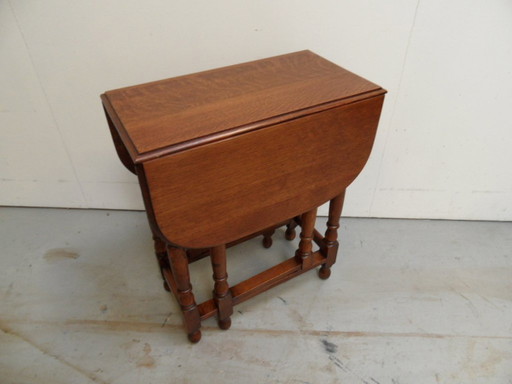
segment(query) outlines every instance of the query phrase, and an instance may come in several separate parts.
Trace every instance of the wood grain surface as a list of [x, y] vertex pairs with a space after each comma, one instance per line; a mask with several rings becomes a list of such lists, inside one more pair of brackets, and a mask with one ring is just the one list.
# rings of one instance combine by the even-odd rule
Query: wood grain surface
[[227, 137], [245, 131], [263, 127], [326, 108], [342, 105], [361, 97], [365, 98], [386, 92], [378, 86], [332, 63], [309, 51], [303, 51], [242, 64], [106, 92], [102, 97], [105, 108], [112, 113], [112, 120], [132, 158], [135, 163], [183, 148], [185, 143], [192, 141], [196, 144]]
[[361, 171], [369, 156], [373, 143], [384, 96], [379, 96], [297, 119], [146, 162], [142, 165], [145, 173], [148, 190], [156, 223], [161, 233], [169, 243], [188, 248], [206, 248], [228, 243], [300, 214], [320, 205], [341, 193]]

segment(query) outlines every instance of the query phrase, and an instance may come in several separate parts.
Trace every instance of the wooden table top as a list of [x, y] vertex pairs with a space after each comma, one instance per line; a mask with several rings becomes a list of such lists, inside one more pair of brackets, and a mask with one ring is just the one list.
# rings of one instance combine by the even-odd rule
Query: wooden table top
[[309, 51], [302, 51], [265, 59], [135, 86], [108, 91], [102, 97], [103, 103], [134, 163], [138, 163], [198, 145], [222, 139], [291, 119], [386, 93], [382, 88], [332, 63]]

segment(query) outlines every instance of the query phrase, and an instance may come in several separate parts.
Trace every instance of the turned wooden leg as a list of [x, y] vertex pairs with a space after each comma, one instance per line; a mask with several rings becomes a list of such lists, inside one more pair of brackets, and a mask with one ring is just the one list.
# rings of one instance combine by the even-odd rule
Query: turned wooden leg
[[[169, 264], [167, 259], [167, 255], [166, 244], [158, 237], [154, 235], [153, 236], [155, 254], [157, 258], [161, 272], [164, 268], [169, 268]], [[163, 274], [162, 272], [162, 276], [163, 278]]]
[[154, 247], [155, 253], [158, 263], [163, 281], [163, 285], [165, 290], [170, 292], [170, 289], [165, 279], [164, 275], [163, 270], [170, 268], [167, 256], [166, 244], [157, 236], [153, 235]]
[[327, 224], [327, 229], [323, 241], [322, 252], [327, 259], [320, 269], [319, 273], [319, 277], [323, 279], [329, 278], [331, 271], [331, 266], [335, 263], [339, 244], [337, 240], [338, 234], [339, 223], [344, 201], [345, 191], [330, 201], [329, 210], [329, 214]]
[[272, 240], [272, 236], [276, 230], [273, 228], [264, 232], [263, 235], [264, 237], [262, 243], [265, 248], [269, 248], [271, 247], [273, 242]]
[[201, 332], [199, 329], [201, 325], [200, 320], [200, 315], [192, 291], [192, 286], [190, 282], [190, 278], [188, 264], [188, 259], [185, 250], [178, 248], [167, 246], [168, 258], [173, 276], [176, 283], [177, 291], [177, 298], [184, 316], [184, 322], [187, 332], [189, 340], [194, 343], [198, 342], [201, 337]]
[[213, 278], [215, 282], [214, 287], [214, 301], [218, 310], [218, 324], [221, 329], [228, 329], [231, 325], [231, 321], [230, 317], [233, 312], [233, 308], [232, 297], [227, 280], [226, 245], [221, 245], [216, 247], [211, 248], [211, 260], [213, 272]]
[[287, 227], [285, 234], [285, 238], [290, 241], [294, 240], [296, 236], [295, 227], [296, 229], [297, 223], [295, 219], [293, 219], [287, 224], [286, 228]]
[[300, 234], [300, 240], [298, 249], [296, 253], [296, 257], [302, 264], [302, 269], [307, 269], [311, 267], [312, 263], [312, 242], [314, 229], [315, 219], [316, 221], [317, 208], [315, 208], [303, 214], [301, 218], [301, 224], [302, 230]]

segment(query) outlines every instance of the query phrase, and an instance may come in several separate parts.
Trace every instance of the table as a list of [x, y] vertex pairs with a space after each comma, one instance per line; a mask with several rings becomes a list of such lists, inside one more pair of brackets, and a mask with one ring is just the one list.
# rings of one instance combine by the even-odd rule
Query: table
[[[337, 232], [346, 188], [358, 175], [368, 159], [374, 140], [386, 90], [309, 51], [302, 51], [246, 63], [105, 92], [101, 97], [116, 151], [122, 163], [138, 177], [155, 245], [155, 250], [167, 288], [175, 294], [183, 313], [185, 327], [190, 341], [199, 342], [201, 321], [216, 315], [220, 329], [230, 328], [233, 306], [307, 271], [320, 267], [319, 277], [328, 278], [338, 250]], [[270, 247], [275, 228], [287, 224], [286, 237], [293, 240], [296, 225], [301, 227], [299, 246], [293, 257], [234, 286], [228, 284], [226, 247], [257, 235], [263, 235], [263, 246]], [[189, 263], [203, 256], [210, 256], [213, 273], [213, 298], [197, 305], [190, 283]], [[324, 237], [314, 227], [317, 207], [329, 201], [329, 216]], [[319, 247], [314, 252], [313, 242]]]

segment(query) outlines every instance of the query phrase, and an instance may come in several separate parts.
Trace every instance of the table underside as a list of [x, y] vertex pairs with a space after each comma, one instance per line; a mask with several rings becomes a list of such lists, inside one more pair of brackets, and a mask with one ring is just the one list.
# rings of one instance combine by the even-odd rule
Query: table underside
[[[313, 261], [306, 267], [304, 267], [302, 261], [295, 256], [280, 263], [231, 287], [232, 304], [237, 305], [267, 290], [326, 263], [327, 257], [324, 241], [324, 237], [318, 230], [314, 229], [314, 233], [313, 240], [319, 248], [309, 256]], [[199, 312], [201, 321], [217, 315], [218, 311], [217, 307], [213, 299], [209, 299], [197, 305]], [[177, 299], [179, 293], [173, 274], [169, 265], [161, 265], [163, 277], [168, 286]], [[301, 220], [299, 216], [287, 222], [281, 223], [266, 231], [262, 231], [230, 244], [228, 246], [232, 246], [259, 235], [263, 235], [269, 231], [273, 232], [277, 228], [287, 225], [301, 225]], [[191, 250], [187, 252], [190, 263], [210, 255], [208, 248], [203, 250]]]

